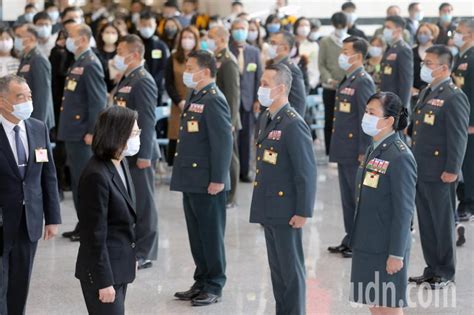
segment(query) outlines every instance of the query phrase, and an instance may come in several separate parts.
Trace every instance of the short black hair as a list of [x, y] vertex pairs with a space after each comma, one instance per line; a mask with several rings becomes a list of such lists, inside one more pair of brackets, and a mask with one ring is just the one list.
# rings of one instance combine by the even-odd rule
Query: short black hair
[[53, 2], [46, 2], [44, 6], [45, 11], [46, 10], [52, 7], [56, 7], [57, 9], [57, 5]]
[[440, 64], [443, 64], [448, 66], [450, 70], [452, 69], [454, 58], [452, 53], [450, 49], [446, 46], [437, 44], [430, 47], [424, 52], [428, 53], [433, 54], [437, 56]]
[[217, 66], [215, 57], [209, 52], [204, 50], [194, 50], [196, 51], [191, 51], [188, 56], [188, 58], [195, 58], [200, 69], [209, 69], [210, 71], [210, 77], [215, 78], [217, 71]]
[[399, 16], [388, 16], [387, 18], [386, 16], [386, 21], [392, 22], [393, 23], [398, 27], [404, 29], [406, 25], [405, 19]]
[[408, 125], [408, 110], [403, 104], [400, 98], [395, 93], [391, 92], [377, 92], [368, 99], [367, 104], [374, 100], [379, 100], [383, 108], [385, 118], [394, 117], [394, 123], [393, 127], [395, 131], [400, 131], [405, 129]]
[[356, 36], [351, 36], [343, 40], [343, 43], [352, 43], [352, 47], [355, 52], [358, 53], [362, 54], [364, 60], [367, 55], [369, 44], [366, 40], [360, 37]]
[[348, 23], [346, 15], [342, 12], [337, 12], [332, 15], [331, 20], [332, 25], [337, 28], [341, 27], [343, 28], [347, 27], [347, 23]]
[[178, 9], [179, 9], [179, 7], [177, 1], [166, 1], [163, 6], [166, 7], [172, 7]]
[[240, 1], [233, 1], [231, 5], [232, 7], [237, 6], [242, 6], [243, 8], [243, 3]]
[[33, 36], [37, 40], [39, 37], [39, 35], [37, 30], [33, 25], [29, 24], [26, 27], [26, 32]]
[[411, 3], [410, 3], [408, 7], [408, 11], [410, 11], [414, 9], [414, 7], [420, 4], [419, 2], [413, 2]]
[[356, 9], [356, 5], [352, 2], [348, 1], [348, 2], [343, 3], [341, 7], [341, 10], [344, 11], [347, 9]]
[[276, 35], [282, 35], [283, 39], [289, 47], [289, 51], [290, 50], [294, 47], [295, 43], [295, 36], [291, 33], [287, 31], [281, 31], [275, 34]]
[[25, 12], [27, 9], [31, 9], [32, 8], [36, 10], [36, 6], [35, 5], [30, 3], [31, 4], [27, 4], [24, 9], [25, 9]]
[[69, 12], [73, 12], [78, 11], [82, 12], [81, 8], [80, 8], [76, 6], [70, 6], [65, 8], [61, 15], [61, 18], [64, 18]]
[[446, 7], [449, 6], [451, 9], [452, 7], [452, 5], [450, 3], [446, 2], [442, 3], [441, 3], [439, 7], [439, 11], [440, 11]]
[[293, 80], [291, 70], [285, 64], [281, 63], [275, 63], [270, 65], [265, 68], [265, 71], [275, 71], [276, 75], [273, 77], [275, 81], [279, 84], [283, 84], [286, 88], [286, 95], [288, 96], [290, 92]]
[[138, 52], [142, 58], [144, 57], [145, 49], [144, 44], [141, 38], [138, 36], [134, 34], [129, 34], [119, 38], [121, 39], [117, 43], [125, 42], [127, 45], [130, 52]]
[[157, 19], [155, 14], [148, 10], [146, 10], [140, 14], [140, 20], [153, 20], [151, 19], [155, 20]]
[[95, 125], [92, 146], [92, 150], [95, 156], [103, 160], [119, 159], [126, 146], [132, 132], [135, 122], [138, 118], [138, 113], [125, 107], [115, 106], [111, 106], [101, 112]]
[[48, 13], [46, 11], [42, 11], [36, 14], [35, 15], [33, 19], [33, 23], [35, 24], [40, 20], [48, 20], [52, 22], [52, 20]]

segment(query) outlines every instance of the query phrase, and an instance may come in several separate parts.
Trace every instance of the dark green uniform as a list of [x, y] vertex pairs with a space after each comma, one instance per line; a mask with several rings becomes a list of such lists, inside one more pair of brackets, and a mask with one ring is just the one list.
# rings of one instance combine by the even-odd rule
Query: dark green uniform
[[[228, 105], [224, 96], [213, 82], [201, 90], [191, 92], [187, 98], [185, 107], [181, 116], [180, 129], [171, 182], [171, 190], [183, 192], [183, 202], [191, 250], [196, 267], [194, 275], [195, 282], [193, 288], [199, 289], [203, 292], [220, 295], [226, 281], [225, 270], [226, 266], [224, 240], [226, 217], [226, 194], [230, 187], [230, 178], [229, 173], [232, 150], [232, 134], [231, 117]], [[225, 183], [225, 190], [216, 195], [208, 195], [208, 185], [212, 183]]]
[[[468, 215], [474, 215], [474, 134], [472, 133], [468, 135], [468, 142], [463, 164], [462, 168], [463, 176], [463, 182], [458, 185], [458, 198], [460, 201], [458, 208], [459, 215], [467, 214]], [[469, 126], [474, 128], [474, 48], [473, 46], [459, 56], [453, 68], [453, 75], [454, 81], [459, 88], [461, 88], [466, 95], [470, 104], [470, 113]]]
[[257, 167], [251, 206], [250, 222], [264, 225], [268, 257], [270, 267], [277, 314], [305, 314], [305, 273], [304, 256], [302, 242], [302, 229], [294, 229], [289, 224], [290, 219], [295, 215], [306, 217], [312, 217], [316, 191], [316, 166], [311, 134], [308, 126], [294, 108], [287, 104], [271, 119], [269, 110], [260, 115], [257, 135]]
[[455, 271], [455, 195], [456, 183], [444, 183], [441, 178], [443, 172], [461, 175], [461, 167], [466, 151], [469, 114], [469, 104], [466, 96], [449, 78], [434, 87], [429, 85], [421, 92], [413, 114], [413, 124], [412, 146], [418, 167], [418, 177], [416, 202], [421, 242], [426, 265], [423, 275], [427, 277], [440, 277], [454, 281]]
[[[364, 162], [360, 164], [357, 175], [356, 204], [356, 209], [350, 245], [353, 251], [351, 278], [351, 294], [350, 299], [355, 302], [372, 305], [392, 307], [406, 307], [407, 274], [411, 244], [411, 238], [410, 227], [415, 207], [415, 191], [417, 177], [415, 160], [411, 152], [396, 133], [392, 133], [375, 147], [371, 145], [367, 151]], [[386, 264], [389, 256], [403, 258], [404, 266], [400, 271], [393, 275], [389, 275], [386, 271]], [[382, 289], [389, 283], [393, 284], [395, 290], [386, 290]], [[370, 290], [369, 284], [375, 285], [375, 289]], [[371, 293], [366, 297], [366, 291]]]
[[229, 105], [231, 116], [231, 121], [233, 129], [233, 149], [230, 169], [231, 183], [231, 189], [228, 196], [228, 203], [235, 203], [236, 194], [240, 171], [240, 164], [238, 154], [237, 134], [242, 127], [240, 117], [240, 74], [237, 62], [235, 56], [227, 48], [217, 53], [216, 58], [218, 69], [216, 79], [216, 83], [218, 87], [224, 95]]

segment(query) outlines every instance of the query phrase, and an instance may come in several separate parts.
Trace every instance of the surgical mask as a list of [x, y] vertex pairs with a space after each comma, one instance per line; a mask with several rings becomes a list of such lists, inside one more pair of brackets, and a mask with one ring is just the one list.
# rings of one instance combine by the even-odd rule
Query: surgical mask
[[380, 47], [374, 46], [370, 46], [368, 50], [369, 55], [372, 57], [380, 57], [382, 55], [383, 51], [384, 50]]
[[453, 56], [455, 56], [459, 53], [459, 49], [455, 46], [448, 46], [448, 47], [450, 50]]
[[51, 11], [47, 12], [47, 13], [51, 19], [53, 24], [56, 23], [59, 17], [59, 11], [58, 11], [54, 10], [56, 11]]
[[455, 45], [460, 48], [464, 46], [465, 42], [463, 39], [463, 35], [461, 33], [455, 32], [454, 35], [453, 40]]
[[183, 49], [188, 51], [192, 50], [196, 46], [196, 42], [195, 39], [188, 38], [184, 38], [181, 40], [181, 44]]
[[131, 17], [132, 23], [135, 23], [133, 24], [137, 25], [140, 19], [140, 13], [133, 13]]
[[216, 49], [216, 45], [215, 40], [209, 38], [207, 41], [207, 49], [211, 51], [215, 51]]
[[321, 36], [319, 32], [311, 32], [309, 36], [309, 39], [312, 41], [317, 41]]
[[345, 28], [343, 29], [336, 29], [335, 31], [335, 35], [340, 39], [344, 39], [346, 37], [347, 33], [347, 29]]
[[419, 22], [423, 20], [424, 16], [422, 11], [418, 11], [420, 12], [416, 12], [414, 18], [415, 20]]
[[383, 37], [385, 41], [389, 44], [391, 44], [393, 40], [393, 30], [391, 29], [384, 28], [383, 33]]
[[18, 119], [22, 121], [27, 119], [30, 118], [31, 114], [33, 111], [33, 106], [32, 101], [28, 101], [22, 103], [13, 105], [13, 109], [12, 114], [14, 116]]
[[[431, 82], [435, 79], [434, 78], [432, 75], [433, 70], [429, 68], [425, 65], [423, 65], [420, 71], [420, 76], [421, 80], [422, 80], [427, 83], [433, 83]], [[436, 68], [435, 70], [437, 70]]]
[[259, 87], [257, 94], [258, 98], [258, 100], [263, 107], [268, 107], [272, 105], [274, 98], [273, 100], [270, 96], [272, 90], [271, 88], [263, 87]]
[[117, 42], [118, 38], [118, 34], [110, 33], [104, 33], [102, 36], [102, 38], [105, 44], [110, 45], [115, 44]]
[[351, 68], [352, 65], [349, 60], [354, 55], [350, 56], [348, 56], [344, 54], [340, 54], [338, 58], [338, 61], [339, 67], [345, 71], [346, 71]]
[[70, 52], [74, 54], [76, 53], [77, 47], [74, 42], [74, 39], [70, 37], [69, 36], [66, 40], [66, 49]]
[[304, 37], [308, 37], [309, 33], [310, 35], [311, 29], [309, 26], [301, 26], [297, 28], [297, 35], [300, 36]]
[[267, 50], [267, 54], [270, 59], [274, 59], [278, 55], [277, 51], [277, 47], [279, 46], [275, 45], [270, 45]]
[[267, 25], [267, 31], [270, 33], [275, 33], [279, 31], [280, 29], [280, 24], [278, 23], [271, 23]]
[[365, 113], [362, 120], [361, 126], [364, 133], [372, 137], [373, 137], [380, 133], [381, 129], [378, 129], [377, 126], [380, 119], [379, 117]]
[[178, 32], [177, 28], [165, 28], [165, 35], [170, 39], [174, 38], [174, 37], [177, 33]]
[[252, 41], [252, 42], [256, 40], [258, 37], [258, 31], [248, 31], [247, 38], [247, 40]]
[[38, 34], [39, 37], [45, 39], [50, 37], [52, 33], [52, 25], [44, 25], [42, 26], [38, 26], [36, 27]]
[[123, 57], [117, 54], [117, 55], [114, 56], [113, 61], [115, 67], [118, 71], [123, 72], [127, 69], [128, 65], [125, 62], [125, 57]]
[[13, 47], [13, 41], [10, 37], [9, 39], [3, 40], [0, 41], [0, 52], [5, 53], [7, 53], [11, 51]]
[[200, 49], [203, 50], [209, 50], [207, 41], [206, 40], [202, 40], [200, 43]]
[[33, 20], [35, 13], [25, 13], [24, 16], [26, 22], [31, 23], [33, 22]]
[[239, 42], [243, 42], [247, 39], [248, 35], [248, 31], [244, 29], [237, 29], [232, 31], [232, 36], [235, 41]]
[[347, 13], [346, 15], [348, 24], [353, 25], [357, 19], [358, 18], [356, 14], [354, 13]]
[[155, 29], [151, 27], [142, 27], [144, 28], [140, 28], [139, 32], [143, 38], [147, 39], [151, 38], [154, 34], [155, 33]]
[[18, 52], [22, 52], [23, 50], [23, 42], [22, 38], [17, 37], [16, 36], [14, 40], [14, 44], [15, 50], [17, 50]]
[[452, 15], [448, 14], [444, 14], [440, 16], [441, 21], [445, 23], [451, 23], [452, 19]]
[[123, 156], [133, 156], [137, 154], [139, 152], [141, 143], [140, 142], [140, 136], [135, 136], [133, 137], [128, 139], [127, 144], [127, 146], [122, 153]]
[[417, 37], [418, 42], [422, 45], [426, 44], [427, 43], [431, 40], [431, 36], [426, 34], [418, 34]]
[[193, 78], [194, 74], [199, 73], [200, 71], [195, 73], [185, 72], [183, 74], [183, 82], [188, 88], [192, 88], [193, 89], [198, 85], [200, 81], [196, 82], [195, 82]]

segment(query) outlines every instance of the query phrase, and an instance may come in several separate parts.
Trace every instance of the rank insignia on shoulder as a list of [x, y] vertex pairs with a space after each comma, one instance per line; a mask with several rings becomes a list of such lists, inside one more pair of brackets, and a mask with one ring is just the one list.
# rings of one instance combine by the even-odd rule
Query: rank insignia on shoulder
[[211, 94], [215, 95], [217, 93], [215, 89], [212, 89], [211, 92]]
[[82, 75], [84, 70], [84, 68], [82, 67], [74, 67], [73, 69], [72, 67], [71, 74], [79, 75]]
[[468, 67], [468, 63], [462, 63], [458, 66], [457, 70], [464, 71], [466, 71]]
[[122, 87], [121, 89], [119, 89], [118, 93], [130, 93], [132, 88], [131, 86], [126, 86]]
[[271, 131], [268, 135], [268, 139], [271, 140], [276, 140], [276, 141], [280, 140], [281, 136], [281, 130], [275, 130]]
[[392, 53], [387, 56], [387, 60], [395, 60], [397, 59], [397, 55], [396, 53]]
[[375, 158], [368, 162], [366, 168], [371, 171], [383, 174], [386, 174], [387, 170], [389, 166], [390, 162], [383, 160]]
[[205, 105], [201, 104], [192, 103], [189, 108], [188, 111], [198, 113], [203, 113], [204, 107], [204, 106]]

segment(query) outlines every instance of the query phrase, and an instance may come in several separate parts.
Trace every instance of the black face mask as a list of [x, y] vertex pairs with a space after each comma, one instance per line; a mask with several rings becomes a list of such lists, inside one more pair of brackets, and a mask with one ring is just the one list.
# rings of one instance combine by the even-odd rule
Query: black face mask
[[170, 39], [171, 39], [176, 35], [178, 30], [175, 28], [165, 28], [165, 35]]

